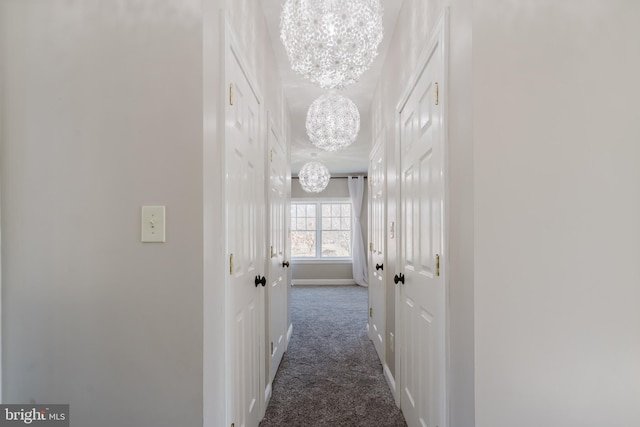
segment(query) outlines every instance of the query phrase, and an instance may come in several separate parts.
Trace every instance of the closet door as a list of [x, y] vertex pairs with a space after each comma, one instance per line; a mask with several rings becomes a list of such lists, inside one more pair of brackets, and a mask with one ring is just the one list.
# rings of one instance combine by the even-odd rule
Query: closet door
[[285, 215], [287, 211], [287, 159], [285, 147], [279, 133], [272, 122], [269, 123], [268, 142], [269, 153], [267, 161], [268, 169], [269, 242], [268, 250], [270, 255], [267, 296], [268, 318], [268, 356], [270, 368], [267, 383], [271, 384], [275, 376], [285, 351], [287, 328], [287, 273], [290, 261], [286, 259], [286, 242], [287, 232]]
[[432, 46], [428, 59], [400, 112], [400, 204], [401, 214], [399, 220], [401, 224], [398, 279], [400, 288], [401, 358], [401, 408], [410, 427], [425, 426], [446, 427], [446, 297], [443, 262], [444, 232], [443, 222], [444, 212], [444, 161], [443, 98], [440, 90], [442, 86], [444, 49], [441, 35]]
[[386, 198], [386, 175], [385, 146], [382, 139], [383, 132], [381, 132], [377, 142], [370, 156], [368, 177], [369, 185], [369, 260], [368, 264], [370, 316], [369, 323], [369, 335], [375, 347], [382, 364], [385, 365], [385, 296], [386, 282], [385, 278], [386, 234], [386, 212], [385, 208]]
[[236, 426], [257, 427], [260, 414], [260, 390], [261, 372], [265, 366], [262, 358], [264, 337], [263, 288], [258, 279], [265, 275], [265, 240], [264, 213], [265, 209], [264, 184], [264, 143], [261, 108], [259, 98], [242, 64], [238, 50], [230, 42], [226, 50], [226, 79], [229, 97], [226, 107], [226, 137], [225, 141], [226, 169], [227, 244], [229, 255], [229, 289], [231, 317], [230, 341], [232, 345], [230, 358], [232, 373], [230, 388], [232, 404], [232, 421]]

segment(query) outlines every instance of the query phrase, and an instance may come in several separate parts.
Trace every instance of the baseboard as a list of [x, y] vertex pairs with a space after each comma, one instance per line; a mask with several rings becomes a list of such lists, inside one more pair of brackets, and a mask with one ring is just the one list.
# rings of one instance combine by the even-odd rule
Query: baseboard
[[357, 285], [353, 279], [296, 279], [292, 281], [292, 286], [322, 286], [351, 285]]
[[287, 333], [286, 342], [286, 346], [285, 350], [286, 352], [286, 347], [287, 349], [292, 335], [292, 329], [293, 325], [292, 322], [289, 326]]
[[391, 391], [395, 401], [398, 402], [397, 396], [396, 393], [396, 383], [394, 378], [387, 364], [385, 362], [383, 368], [385, 379], [386, 379]]
[[272, 384], [271, 382], [266, 386], [265, 391], [265, 408], [267, 407], [271, 397], [272, 393]]

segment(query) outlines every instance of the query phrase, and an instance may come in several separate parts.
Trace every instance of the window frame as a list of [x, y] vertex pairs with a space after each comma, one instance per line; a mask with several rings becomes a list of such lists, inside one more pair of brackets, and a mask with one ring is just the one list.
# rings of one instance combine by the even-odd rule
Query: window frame
[[[291, 259], [298, 264], [317, 264], [326, 263], [345, 264], [353, 262], [353, 228], [354, 224], [353, 217], [353, 205], [350, 197], [334, 197], [330, 198], [296, 198], [291, 200], [291, 206], [302, 204], [316, 204], [316, 230], [315, 247], [316, 257], [299, 257], [293, 256], [293, 248], [291, 254]], [[350, 204], [351, 215], [349, 219], [350, 223], [350, 256], [346, 257], [322, 257], [322, 213], [321, 204]]]

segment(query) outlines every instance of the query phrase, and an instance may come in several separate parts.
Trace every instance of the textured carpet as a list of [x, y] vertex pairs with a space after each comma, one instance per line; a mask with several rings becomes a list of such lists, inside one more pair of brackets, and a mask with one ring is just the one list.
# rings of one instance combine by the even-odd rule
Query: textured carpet
[[355, 286], [311, 287], [293, 287], [292, 294], [292, 311], [293, 335], [273, 384], [273, 393], [264, 419], [259, 427], [354, 426], [369, 427], [406, 426], [403, 416], [396, 406], [383, 374], [382, 368], [372, 343], [367, 336], [366, 329], [368, 310], [367, 289]]

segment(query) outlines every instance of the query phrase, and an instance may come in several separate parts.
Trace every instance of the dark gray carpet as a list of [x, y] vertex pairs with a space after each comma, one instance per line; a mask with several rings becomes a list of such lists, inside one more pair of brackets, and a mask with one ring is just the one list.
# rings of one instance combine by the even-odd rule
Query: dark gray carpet
[[406, 426], [403, 416], [396, 406], [383, 374], [382, 367], [373, 346], [366, 333], [368, 309], [367, 289], [354, 286], [332, 286], [310, 287], [293, 287], [292, 294], [292, 311], [293, 335], [273, 384], [273, 393], [264, 419], [259, 427], [344, 426], [378, 427]]

